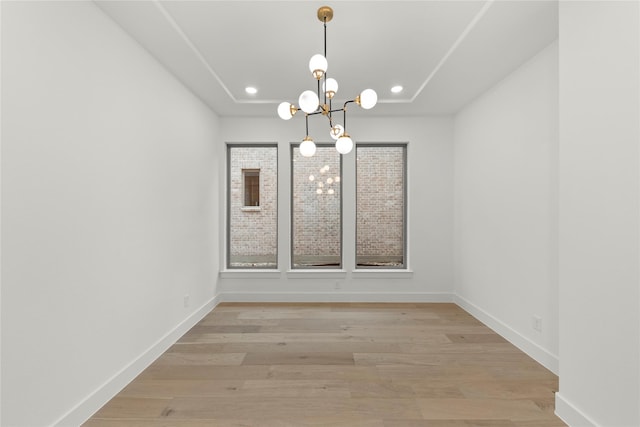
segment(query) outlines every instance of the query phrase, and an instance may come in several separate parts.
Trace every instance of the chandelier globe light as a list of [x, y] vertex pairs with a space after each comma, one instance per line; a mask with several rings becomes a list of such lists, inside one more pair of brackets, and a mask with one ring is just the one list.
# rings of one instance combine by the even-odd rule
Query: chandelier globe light
[[278, 116], [284, 120], [288, 120], [292, 118], [295, 114], [297, 112], [297, 108], [292, 104], [288, 102], [283, 102], [279, 104], [278, 109]]
[[339, 137], [336, 143], [336, 147], [337, 151], [341, 154], [347, 154], [352, 150], [353, 146], [353, 142], [349, 135], [345, 133], [340, 137]]
[[335, 126], [331, 128], [330, 133], [331, 138], [335, 140], [339, 139], [344, 133], [344, 128], [341, 124], [336, 124]]
[[298, 101], [300, 106], [301, 110], [308, 114], [310, 114], [317, 110], [319, 106], [319, 98], [316, 93], [310, 90], [305, 90], [300, 96]]
[[366, 89], [356, 98], [355, 102], [363, 108], [366, 109], [371, 109], [376, 105], [377, 101], [377, 94], [374, 90], [370, 89]]
[[327, 98], [331, 99], [334, 97], [338, 90], [338, 83], [335, 79], [331, 78], [327, 78], [323, 83], [322, 85], [323, 91], [325, 94]]
[[[346, 116], [348, 104], [354, 103], [366, 110], [373, 108], [377, 103], [377, 93], [372, 89], [365, 89], [354, 99], [346, 101], [341, 108], [333, 109], [332, 102], [338, 90], [338, 82], [333, 78], [327, 78], [327, 71], [328, 67], [326, 39], [327, 23], [333, 19], [333, 9], [328, 6], [321, 6], [317, 12], [317, 17], [324, 25], [324, 54], [314, 54], [309, 61], [309, 69], [313, 77], [317, 82], [317, 92], [306, 90], [298, 97], [298, 107], [286, 101], [279, 104], [277, 110], [279, 117], [284, 120], [289, 120], [299, 111], [305, 112], [306, 135], [299, 147], [301, 155], [305, 157], [312, 157], [316, 151], [316, 146], [308, 131], [308, 124], [309, 116], [322, 115], [328, 119], [330, 137], [336, 141], [335, 148], [341, 154], [348, 154], [353, 150], [354, 142], [346, 132]], [[342, 124], [336, 123], [334, 119], [334, 113], [343, 112]]]
[[319, 80], [323, 77], [326, 72], [328, 67], [328, 63], [326, 58], [321, 54], [315, 54], [310, 60], [309, 65], [309, 69], [314, 77]]
[[311, 137], [307, 136], [306, 136], [300, 145], [299, 148], [301, 155], [305, 157], [311, 157], [315, 154], [316, 150], [316, 146]]

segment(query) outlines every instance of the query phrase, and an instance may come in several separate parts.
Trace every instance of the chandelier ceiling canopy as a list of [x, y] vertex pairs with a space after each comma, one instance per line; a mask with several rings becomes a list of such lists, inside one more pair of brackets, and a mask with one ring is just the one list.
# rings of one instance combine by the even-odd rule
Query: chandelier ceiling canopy
[[[336, 140], [336, 149], [341, 154], [348, 154], [353, 149], [353, 141], [347, 132], [346, 117], [348, 104], [355, 103], [364, 109], [371, 109], [377, 104], [377, 93], [372, 89], [366, 89], [353, 99], [345, 102], [341, 108], [333, 108], [332, 101], [339, 88], [338, 82], [333, 78], [327, 78], [327, 71], [328, 67], [326, 38], [327, 24], [333, 17], [333, 10], [328, 6], [321, 6], [317, 12], [317, 17], [324, 25], [324, 54], [314, 54], [309, 61], [309, 70], [311, 74], [317, 81], [317, 90], [304, 90], [298, 99], [298, 107], [288, 102], [280, 103], [277, 110], [280, 118], [287, 120], [291, 119], [299, 110], [305, 114], [306, 130], [306, 135], [299, 147], [301, 155], [308, 157], [315, 155], [316, 147], [309, 133], [308, 116], [322, 115], [328, 119], [329, 133], [332, 139]], [[334, 113], [342, 112], [342, 124], [337, 123], [334, 119]]]

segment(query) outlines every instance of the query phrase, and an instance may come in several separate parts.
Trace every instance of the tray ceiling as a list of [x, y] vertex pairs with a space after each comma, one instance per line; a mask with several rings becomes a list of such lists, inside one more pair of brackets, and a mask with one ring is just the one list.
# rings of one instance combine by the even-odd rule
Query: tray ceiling
[[[316, 85], [307, 68], [309, 57], [323, 51], [323, 28], [316, 16], [317, 7], [327, 4], [334, 9], [334, 19], [327, 24], [327, 43], [328, 75], [339, 81], [338, 102], [353, 98], [362, 90], [370, 86], [378, 92], [379, 104], [366, 115], [398, 115], [451, 114], [488, 89], [557, 38], [558, 32], [557, 1], [334, 1], [330, 2], [302, 1], [155, 1], [96, 1], [100, 8], [114, 20], [185, 85], [221, 116], [275, 116], [278, 103], [288, 101], [295, 103], [302, 90], [315, 90]], [[259, 90], [254, 96], [245, 93], [245, 86], [254, 86]], [[402, 85], [405, 89], [397, 95], [390, 92], [393, 85]]]

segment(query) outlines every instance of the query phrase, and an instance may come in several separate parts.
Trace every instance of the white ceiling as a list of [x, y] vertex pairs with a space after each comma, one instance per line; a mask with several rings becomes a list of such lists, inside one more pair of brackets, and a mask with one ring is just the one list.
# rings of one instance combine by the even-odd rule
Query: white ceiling
[[[308, 0], [276, 1], [153, 0], [149, 1], [95, 1], [98, 5], [191, 90], [221, 116], [276, 116], [276, 107], [282, 101], [296, 102], [302, 90], [317, 90], [317, 84], [307, 68], [311, 55], [323, 52], [323, 26], [316, 16], [317, 7], [327, 4], [334, 9], [334, 19], [327, 24], [327, 75], [336, 79], [340, 85], [334, 106], [354, 97], [368, 86], [378, 91], [379, 104], [366, 115], [413, 115], [453, 113], [496, 83], [557, 38], [558, 32], [557, 1], [533, 0], [415, 1], [316, 1]], [[397, 83], [405, 88], [401, 94], [392, 94], [389, 89]], [[256, 95], [245, 94], [245, 86], [254, 86], [259, 90]]]

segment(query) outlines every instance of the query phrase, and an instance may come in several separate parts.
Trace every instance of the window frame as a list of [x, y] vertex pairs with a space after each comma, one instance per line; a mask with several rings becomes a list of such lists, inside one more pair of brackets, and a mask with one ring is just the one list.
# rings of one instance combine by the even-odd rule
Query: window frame
[[[294, 150], [300, 146], [300, 142], [290, 143], [290, 159], [289, 157], [290, 171], [289, 185], [290, 193], [290, 210], [289, 214], [290, 222], [289, 251], [290, 255], [289, 264], [289, 269], [293, 272], [318, 271], [327, 272], [342, 272], [345, 264], [344, 257], [344, 200], [343, 172], [344, 165], [343, 156], [336, 152], [339, 157], [340, 195], [339, 203], [340, 215], [340, 231], [339, 235], [340, 253], [339, 257], [340, 263], [336, 266], [295, 266], [294, 263], [295, 256], [294, 251], [295, 222], [294, 187]], [[332, 148], [335, 150], [335, 143], [316, 143], [316, 148]]]
[[[279, 180], [280, 176], [279, 153], [279, 147], [277, 143], [226, 143], [226, 176], [225, 189], [226, 195], [225, 200], [226, 204], [225, 215], [225, 232], [226, 236], [224, 260], [225, 269], [235, 271], [258, 271], [260, 270], [272, 272], [278, 271], [280, 267], [279, 260], [279, 228], [278, 230], [280, 208], [279, 203]], [[235, 148], [273, 148], [276, 150], [275, 161], [275, 177], [276, 181], [275, 190], [276, 211], [275, 230], [275, 265], [271, 267], [231, 266], [231, 176], [232, 172], [231, 167], [231, 150]], [[243, 168], [242, 173], [242, 211], [261, 211], [263, 206], [262, 200], [262, 192], [260, 187], [260, 206], [244, 206], [244, 170], [258, 170], [262, 176], [262, 168]], [[262, 187], [262, 179], [259, 178], [259, 186]]]
[[[356, 143], [354, 149], [356, 155], [354, 168], [355, 184], [354, 190], [355, 202], [355, 221], [354, 226], [355, 230], [354, 237], [354, 271], [379, 270], [395, 270], [408, 271], [408, 143]], [[357, 152], [358, 148], [384, 148], [387, 147], [399, 147], [403, 149], [402, 162], [403, 160], [403, 172], [402, 176], [403, 182], [403, 189], [402, 193], [403, 201], [403, 209], [402, 216], [403, 220], [402, 235], [403, 240], [402, 245], [403, 253], [401, 265], [393, 266], [359, 266], [358, 261], [358, 199], [357, 195], [358, 191], [358, 160]]]

